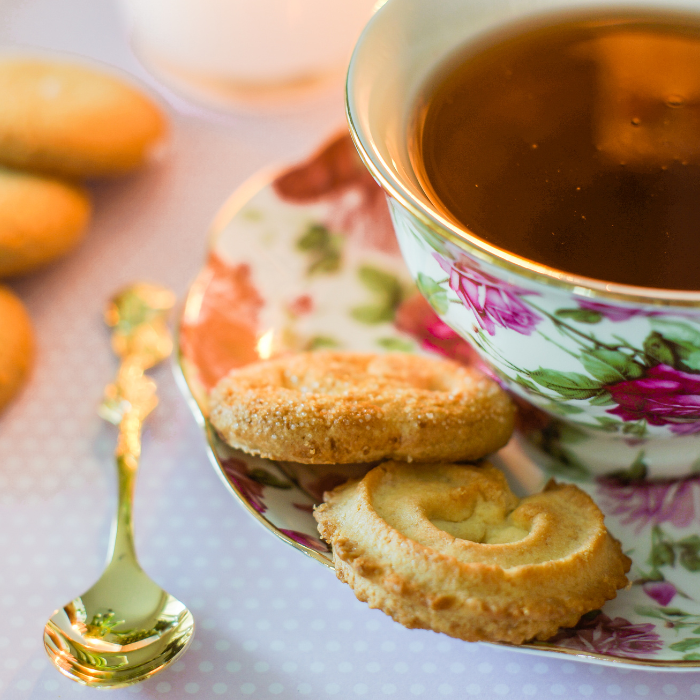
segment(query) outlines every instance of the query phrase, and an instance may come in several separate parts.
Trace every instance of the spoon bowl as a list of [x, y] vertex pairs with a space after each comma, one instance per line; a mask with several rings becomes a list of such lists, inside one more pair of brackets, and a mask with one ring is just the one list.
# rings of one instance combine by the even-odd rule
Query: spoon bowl
[[131, 685], [158, 672], [184, 652], [194, 634], [194, 619], [186, 607], [151, 580], [138, 563], [133, 542], [132, 501], [140, 454], [140, 438], [143, 421], [157, 403], [155, 383], [143, 372], [167, 357], [172, 350], [172, 342], [166, 322], [167, 313], [174, 304], [174, 295], [167, 289], [153, 285], [137, 284], [122, 291], [110, 301], [105, 312], [106, 322], [113, 328], [112, 347], [122, 361], [115, 382], [107, 387], [99, 413], [105, 419], [119, 426], [119, 438], [115, 454], [119, 479], [119, 500], [113, 526], [107, 566], [98, 581], [85, 593], [54, 613], [45, 626], [44, 643], [51, 660], [64, 675], [82, 684], [104, 688]]
[[[121, 687], [141, 681], [159, 671], [184, 652], [193, 634], [194, 622], [191, 613], [181, 602], [161, 589], [142, 572], [141, 581], [135, 580], [134, 572], [129, 572], [128, 588], [118, 591], [111, 573], [107, 569], [102, 578], [87, 592], [56, 612], [46, 624], [44, 636], [45, 646], [53, 662], [63, 674], [85, 685], [105, 687]], [[123, 599], [109, 604], [114, 607], [105, 607], [105, 594], [117, 593], [114, 600]], [[131, 591], [130, 595], [123, 595], [125, 590]]]

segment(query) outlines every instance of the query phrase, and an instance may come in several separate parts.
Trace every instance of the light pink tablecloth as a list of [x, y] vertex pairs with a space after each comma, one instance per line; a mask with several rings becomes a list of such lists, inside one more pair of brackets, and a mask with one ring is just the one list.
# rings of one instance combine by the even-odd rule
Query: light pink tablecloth
[[[86, 697], [95, 692], [62, 677], [49, 663], [41, 643], [44, 623], [53, 610], [89, 587], [101, 571], [115, 499], [115, 476], [112, 458], [116, 432], [94, 413], [104, 387], [116, 369], [100, 314], [105, 299], [122, 284], [143, 278], [172, 286], [181, 297], [203, 260], [207, 227], [223, 200], [258, 168], [299, 160], [343, 123], [342, 85], [337, 84], [303, 108], [218, 115], [193, 108], [164, 92], [173, 127], [172, 149], [161, 162], [138, 175], [94, 188], [95, 217], [84, 245], [72, 255], [42, 273], [11, 284], [29, 307], [38, 333], [38, 362], [29, 387], [0, 418], [0, 700]], [[180, 662], [147, 682], [111, 693], [109, 698], [186, 698], [409, 697], [554, 698], [700, 697], [700, 673], [655, 672], [605, 667], [558, 658], [545, 658], [493, 646], [463, 643], [431, 632], [404, 629], [379, 612], [367, 609], [331, 572], [284, 545], [258, 526], [231, 498], [208, 462], [202, 438], [167, 366], [155, 371], [162, 402], [148, 422], [135, 510], [138, 549], [143, 565], [153, 578], [192, 608], [198, 626], [194, 643]], [[106, 0], [3, 0], [0, 4], [0, 42], [70, 52], [116, 65], [155, 85], [132, 56], [113, 2]]]

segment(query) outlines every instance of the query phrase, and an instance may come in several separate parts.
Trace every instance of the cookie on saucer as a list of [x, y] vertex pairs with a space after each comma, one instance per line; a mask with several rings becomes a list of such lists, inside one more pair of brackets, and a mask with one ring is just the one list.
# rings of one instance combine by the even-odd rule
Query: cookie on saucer
[[217, 384], [210, 397], [210, 421], [228, 445], [266, 458], [313, 464], [367, 463], [384, 459], [415, 460], [424, 462], [475, 460], [504, 446], [512, 433], [515, 409], [507, 394], [493, 381], [474, 368], [465, 367], [449, 360], [402, 353], [381, 354], [331, 351], [314, 351], [256, 363], [234, 370]]
[[313, 511], [322, 537], [331, 544], [336, 575], [351, 586], [358, 598], [381, 610], [406, 627], [431, 629], [463, 640], [520, 643], [533, 639], [547, 640], [561, 627], [573, 627], [581, 616], [615, 597], [617, 590], [628, 585], [626, 574], [632, 563], [605, 527], [603, 514], [587, 494], [573, 485], [548, 484], [543, 492], [519, 500], [510, 490], [503, 473], [486, 463], [479, 465], [435, 464], [427, 465], [385, 462], [371, 470], [363, 479], [347, 483], [324, 495], [325, 502]]

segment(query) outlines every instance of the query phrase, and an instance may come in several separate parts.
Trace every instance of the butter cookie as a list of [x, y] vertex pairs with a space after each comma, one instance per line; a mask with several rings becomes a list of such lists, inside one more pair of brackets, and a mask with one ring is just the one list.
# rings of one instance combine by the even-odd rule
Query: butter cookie
[[88, 223], [91, 207], [87, 193], [82, 189], [56, 179], [7, 169], [0, 166], [0, 278], [26, 273], [44, 265], [72, 249], [82, 238]]
[[423, 461], [456, 461], [477, 459], [506, 445], [513, 429], [515, 407], [505, 392], [493, 381], [475, 369], [461, 366], [451, 361], [402, 353], [377, 354], [329, 351], [315, 351], [252, 364], [233, 371], [218, 383], [210, 397], [210, 421], [230, 446], [267, 458], [305, 463], [348, 463], [377, 461], [386, 458]]
[[82, 178], [121, 174], [142, 165], [163, 137], [167, 127], [164, 116], [154, 102], [132, 86], [112, 75], [74, 64], [23, 58], [6, 58], [0, 61], [0, 162], [11, 167], [33, 170], [75, 178]]
[[30, 319], [22, 302], [6, 287], [0, 285], [0, 411], [11, 400], [25, 382], [31, 368], [34, 349], [34, 336]]
[[332, 545], [336, 576], [350, 585], [358, 598], [381, 610], [406, 627], [430, 629], [469, 641], [502, 641], [517, 644], [534, 638], [544, 640], [554, 635], [560, 626], [573, 627], [583, 614], [602, 605], [628, 583], [625, 575], [632, 563], [605, 527], [603, 515], [588, 495], [575, 486], [550, 483], [543, 492], [520, 500], [510, 491], [503, 473], [486, 463], [478, 466], [447, 464], [427, 465], [387, 462], [375, 467], [363, 479], [343, 485], [324, 495], [327, 501], [314, 511], [321, 536]]

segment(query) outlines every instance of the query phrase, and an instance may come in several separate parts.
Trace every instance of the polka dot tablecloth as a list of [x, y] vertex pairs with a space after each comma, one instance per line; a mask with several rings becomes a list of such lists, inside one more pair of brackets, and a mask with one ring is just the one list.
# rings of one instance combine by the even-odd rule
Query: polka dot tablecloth
[[[3, 0], [0, 4], [0, 43], [82, 55], [129, 71], [158, 91], [173, 123], [170, 150], [158, 163], [131, 178], [94, 185], [95, 214], [87, 239], [78, 251], [42, 273], [11, 283], [27, 305], [37, 328], [38, 360], [30, 385], [0, 419], [0, 700], [88, 697], [97, 693], [62, 677], [50, 664], [43, 648], [42, 627], [54, 609], [90, 587], [102, 569], [115, 500], [114, 429], [97, 418], [96, 407], [116, 367], [101, 319], [103, 301], [124, 283], [141, 278], [170, 285], [181, 298], [203, 261], [207, 227], [222, 202], [244, 180], [270, 163], [297, 162], [343, 123], [342, 85], [333, 86], [307, 103], [259, 113], [242, 110], [224, 115], [206, 112], [159, 88], [132, 56], [115, 6], [107, 0]], [[327, 570], [270, 536], [235, 503], [208, 462], [201, 434], [175, 384], [170, 367], [154, 370], [162, 401], [147, 423], [135, 507], [137, 547], [143, 566], [153, 578], [192, 609], [197, 623], [196, 639], [180, 661], [144, 683], [109, 693], [111, 698], [328, 698], [700, 698], [700, 673], [653, 672], [586, 664], [559, 657], [543, 657], [494, 646], [465, 643], [426, 631], [404, 629], [379, 612], [370, 610]]]

